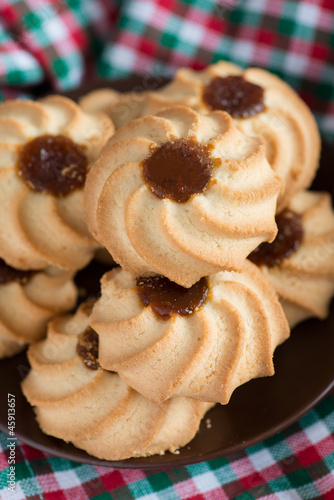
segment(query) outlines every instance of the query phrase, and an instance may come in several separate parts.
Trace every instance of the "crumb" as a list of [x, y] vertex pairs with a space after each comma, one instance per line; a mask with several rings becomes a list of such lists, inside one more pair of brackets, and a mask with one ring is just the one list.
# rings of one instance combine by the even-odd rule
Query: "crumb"
[[207, 429], [211, 429], [212, 427], [212, 423], [210, 418], [207, 418], [206, 421], [206, 425]]

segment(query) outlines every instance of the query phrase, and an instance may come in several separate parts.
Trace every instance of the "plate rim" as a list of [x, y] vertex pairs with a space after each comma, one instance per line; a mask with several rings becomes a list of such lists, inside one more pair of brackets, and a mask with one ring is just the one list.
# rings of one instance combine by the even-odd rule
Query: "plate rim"
[[[63, 451], [57, 448], [49, 447], [24, 435], [19, 432], [15, 432], [15, 435], [19, 441], [52, 456], [58, 457], [67, 460], [95, 466], [101, 466], [111, 468], [154, 470], [185, 466], [221, 458], [242, 451], [259, 443], [281, 432], [296, 422], [311, 410], [327, 396], [329, 395], [334, 387], [334, 378], [315, 399], [311, 399], [306, 406], [302, 407], [299, 412], [296, 412], [288, 418], [284, 420], [278, 425], [274, 426], [261, 434], [256, 435], [253, 439], [226, 447], [224, 451], [219, 450], [206, 453], [204, 451], [205, 458], [200, 455], [190, 460], [182, 457], [178, 458], [178, 454], [172, 454], [175, 458], [172, 464], [158, 464], [150, 463], [137, 465], [134, 461], [140, 461], [148, 457], [129, 458], [117, 461], [111, 461], [100, 459], [90, 455], [82, 450], [78, 448], [79, 451], [85, 453], [88, 457], [76, 457], [69, 452]], [[0, 429], [8, 436], [8, 430], [0, 421]], [[58, 442], [63, 443], [63, 440], [49, 436]], [[204, 416], [203, 420], [209, 415], [210, 411]], [[156, 456], [164, 457], [166, 454]], [[34, 412], [33, 407], [30, 408]]]

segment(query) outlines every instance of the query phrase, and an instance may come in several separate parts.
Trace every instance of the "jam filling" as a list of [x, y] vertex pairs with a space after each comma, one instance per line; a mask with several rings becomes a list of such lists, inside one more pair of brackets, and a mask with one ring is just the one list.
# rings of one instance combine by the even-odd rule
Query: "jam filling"
[[209, 289], [208, 280], [204, 277], [202, 278], [190, 288], [185, 288], [171, 281], [167, 278], [163, 276], [156, 276], [152, 277], [143, 277], [137, 278], [136, 283], [138, 295], [145, 306], [151, 305], [153, 309], [159, 316], [166, 317], [176, 314], [182, 316], [186, 316], [191, 314], [199, 308], [205, 301], [208, 295]]
[[301, 215], [287, 209], [275, 217], [278, 228], [278, 232], [276, 238], [272, 243], [263, 243], [256, 248], [248, 257], [251, 261], [258, 265], [264, 265], [269, 267], [273, 267], [278, 265], [285, 259], [289, 257], [298, 250], [303, 237], [303, 228]]
[[100, 366], [98, 360], [98, 336], [96, 332], [92, 328], [88, 327], [85, 332], [84, 332], [79, 336], [76, 350], [78, 354], [82, 357], [83, 361], [88, 368], [93, 370], [97, 370]]
[[143, 173], [145, 182], [157, 197], [162, 198], [168, 198], [180, 203], [188, 201], [192, 195], [202, 193], [206, 187], [213, 173], [214, 165], [214, 161], [209, 154], [209, 148], [201, 145], [193, 140], [181, 139], [176, 139], [164, 143], [158, 147], [152, 150], [151, 154], [143, 161]]
[[264, 109], [264, 93], [263, 88], [246, 80], [241, 76], [230, 76], [226, 77], [216, 77], [204, 88], [203, 95], [203, 100], [210, 110], [222, 110], [227, 112], [234, 118], [247, 118], [256, 115]]
[[63, 196], [84, 185], [86, 176], [87, 164], [87, 158], [80, 146], [76, 144], [70, 139], [61, 135], [43, 135], [32, 140], [21, 148], [18, 163], [18, 172], [32, 189], [38, 191], [43, 191], [58, 196]]
[[31, 270], [25, 271], [27, 270], [20, 270], [7, 265], [3, 259], [0, 259], [0, 284], [8, 283], [14, 281], [19, 282], [23, 284], [27, 282], [30, 278], [36, 271]]

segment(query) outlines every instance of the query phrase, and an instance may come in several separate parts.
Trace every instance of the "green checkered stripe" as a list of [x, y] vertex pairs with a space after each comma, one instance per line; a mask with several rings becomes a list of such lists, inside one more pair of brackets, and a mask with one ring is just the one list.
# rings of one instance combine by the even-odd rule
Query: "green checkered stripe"
[[111, 32], [110, 27], [113, 23], [116, 11], [116, 2], [104, 0], [45, 0], [9, 0], [1, 0], [0, 5], [0, 85], [12, 85], [16, 86], [42, 84], [47, 78], [56, 90], [66, 90], [78, 86], [83, 80], [89, 68], [99, 55]]
[[334, 395], [333, 393], [292, 426], [261, 443], [238, 453], [211, 461], [159, 472], [139, 470], [112, 469], [81, 464], [50, 456], [23, 444], [18, 444], [16, 448], [16, 489], [15, 494], [9, 492], [7, 480], [8, 466], [7, 436], [0, 434], [0, 495], [2, 500], [60, 500], [65, 499], [86, 500], [90, 499], [103, 500], [112, 499], [173, 500], [177, 499], [200, 500], [230, 499], [245, 500], [257, 499], [276, 500], [321, 499], [330, 500], [334, 499]]
[[32, 84], [39, 82], [43, 77], [43, 71], [35, 59], [28, 53], [22, 49], [20, 47], [16, 41], [11, 38], [5, 30], [0, 18], [0, 46], [3, 52], [0, 56], [0, 74], [6, 74], [6, 84], [18, 84], [26, 81]]
[[110, 78], [124, 77], [130, 73], [146, 74], [173, 74], [178, 66], [190, 66], [198, 70], [221, 59], [232, 61], [244, 67], [259, 66], [275, 72], [295, 88], [315, 112], [322, 134], [334, 140], [334, 25], [333, 4], [328, 0], [304, 1], [263, 0], [257, 1], [227, 0], [218, 2], [213, 0], [158, 0], [133, 0], [123, 3], [119, 15], [116, 36], [105, 49], [98, 68], [101, 75]]
[[322, 133], [329, 140], [334, 140], [334, 17], [332, 0], [257, 0], [44, 0], [0, 0], [0, 86], [32, 86], [48, 81], [55, 90], [67, 90], [78, 86], [96, 71], [105, 78], [118, 78], [134, 73], [148, 75], [172, 75], [177, 67], [186, 66], [200, 69], [221, 59], [230, 60], [242, 66], [261, 66], [278, 74], [297, 90], [314, 111]]

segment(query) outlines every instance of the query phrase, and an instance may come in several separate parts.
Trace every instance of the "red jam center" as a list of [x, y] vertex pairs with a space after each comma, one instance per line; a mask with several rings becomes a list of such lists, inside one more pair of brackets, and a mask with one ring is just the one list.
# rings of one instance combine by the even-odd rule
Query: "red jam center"
[[264, 265], [269, 267], [273, 267], [278, 265], [285, 259], [289, 257], [298, 250], [303, 237], [303, 228], [301, 215], [289, 210], [285, 210], [275, 217], [278, 228], [278, 232], [275, 240], [271, 243], [263, 243], [249, 255], [249, 259], [257, 265]]
[[160, 198], [169, 198], [177, 202], [187, 202], [192, 195], [202, 193], [206, 187], [213, 173], [214, 164], [209, 154], [209, 148], [201, 145], [193, 140], [181, 139], [176, 139], [164, 143], [153, 150], [149, 156], [143, 162], [143, 173], [146, 184], [150, 187], [154, 194]]
[[262, 111], [264, 107], [264, 93], [263, 88], [246, 80], [241, 76], [230, 76], [226, 77], [216, 77], [204, 88], [203, 95], [203, 99], [208, 108], [214, 110], [221, 110], [225, 111], [235, 118], [247, 118], [255, 115]]
[[27, 271], [14, 268], [6, 264], [4, 260], [0, 258], [0, 284], [8, 283], [14, 281], [19, 282], [23, 284], [27, 282], [30, 278], [36, 271], [31, 270]]
[[77, 353], [82, 357], [83, 361], [88, 368], [95, 370], [99, 369], [98, 354], [98, 336], [96, 332], [92, 328], [88, 327], [78, 338], [77, 349]]
[[186, 316], [191, 314], [199, 308], [205, 301], [208, 295], [209, 288], [207, 279], [204, 277], [202, 278], [190, 288], [185, 288], [171, 281], [167, 278], [163, 276], [155, 276], [153, 277], [143, 277], [137, 278], [136, 282], [137, 290], [139, 297], [145, 306], [151, 306], [157, 314], [163, 317], [167, 317], [176, 314], [182, 316]]
[[43, 135], [32, 140], [21, 148], [18, 163], [18, 172], [33, 190], [46, 192], [58, 196], [63, 196], [84, 185], [86, 176], [87, 164], [87, 158], [81, 147], [76, 144], [70, 139], [61, 135]]

